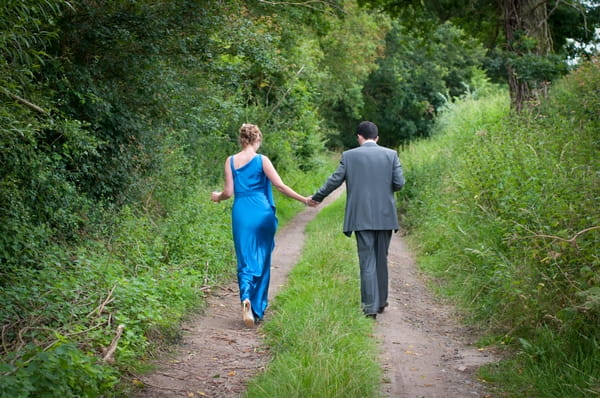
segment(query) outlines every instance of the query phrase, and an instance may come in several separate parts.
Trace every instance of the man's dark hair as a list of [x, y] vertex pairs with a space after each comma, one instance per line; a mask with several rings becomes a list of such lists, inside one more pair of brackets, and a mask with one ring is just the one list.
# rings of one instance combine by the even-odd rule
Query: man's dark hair
[[378, 135], [378, 130], [377, 126], [373, 123], [369, 121], [362, 121], [358, 126], [357, 130], [357, 134], [361, 135], [363, 138], [368, 139], [373, 139], [377, 137]]

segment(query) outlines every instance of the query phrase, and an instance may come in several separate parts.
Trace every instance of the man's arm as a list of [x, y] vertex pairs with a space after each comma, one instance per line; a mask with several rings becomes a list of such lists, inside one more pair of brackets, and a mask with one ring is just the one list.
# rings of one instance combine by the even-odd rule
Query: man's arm
[[343, 154], [339, 165], [335, 172], [330, 176], [319, 190], [312, 196], [312, 200], [316, 202], [321, 202], [332, 192], [337, 188], [344, 182], [346, 173], [346, 169], [344, 160], [344, 156]]
[[404, 186], [405, 182], [401, 165], [398, 157], [396, 153], [396, 155], [394, 158], [393, 170], [392, 183], [393, 189], [394, 191], [398, 191]]

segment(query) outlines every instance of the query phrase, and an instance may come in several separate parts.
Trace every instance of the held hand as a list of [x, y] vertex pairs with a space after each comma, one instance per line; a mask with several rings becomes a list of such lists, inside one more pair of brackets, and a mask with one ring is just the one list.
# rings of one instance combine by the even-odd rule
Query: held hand
[[219, 199], [221, 195], [221, 192], [215, 191], [214, 190], [211, 194], [211, 200], [218, 203], [220, 201]]
[[310, 207], [314, 206], [311, 204], [312, 199], [311, 196], [307, 196], [305, 197], [304, 197], [303, 201], [306, 207], [307, 206], [312, 206]]
[[321, 203], [312, 199], [312, 197], [308, 197], [307, 204], [307, 205], [311, 207], [315, 207], [319, 205]]

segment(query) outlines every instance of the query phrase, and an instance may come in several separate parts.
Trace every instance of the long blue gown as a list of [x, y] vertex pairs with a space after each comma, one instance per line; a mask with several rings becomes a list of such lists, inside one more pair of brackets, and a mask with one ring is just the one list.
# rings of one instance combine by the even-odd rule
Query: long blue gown
[[262, 167], [262, 156], [257, 154], [254, 158], [238, 169], [234, 169], [233, 156], [229, 157], [234, 183], [234, 201], [232, 209], [232, 228], [237, 260], [237, 274], [241, 301], [249, 298], [255, 318], [262, 319], [268, 303], [268, 292], [270, 276], [271, 256], [274, 246], [274, 238], [278, 223], [275, 210], [270, 180], [265, 174]]

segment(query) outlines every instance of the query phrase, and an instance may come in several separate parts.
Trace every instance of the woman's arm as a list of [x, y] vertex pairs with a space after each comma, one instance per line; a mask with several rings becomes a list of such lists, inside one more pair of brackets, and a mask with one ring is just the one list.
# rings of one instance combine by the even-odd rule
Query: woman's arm
[[230, 164], [230, 157], [228, 157], [225, 162], [224, 169], [225, 178], [223, 191], [219, 192], [215, 191], [211, 193], [211, 200], [215, 202], [219, 202], [223, 200], [229, 199], [233, 194], [233, 178], [231, 169]]
[[265, 173], [273, 185], [278, 191], [291, 198], [299, 201], [306, 205], [310, 204], [309, 203], [309, 197], [305, 197], [300, 195], [291, 188], [284, 183], [274, 167], [272, 163], [269, 158], [263, 155], [262, 157], [263, 161], [263, 169]]

